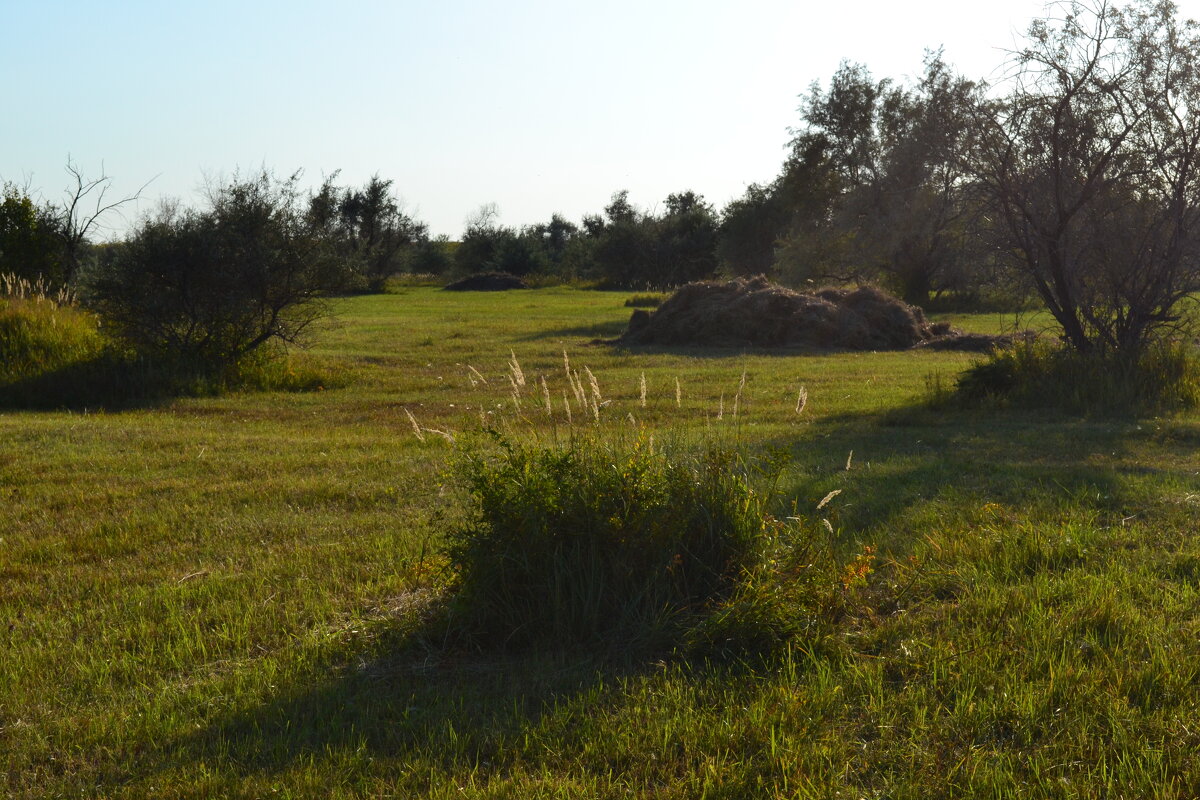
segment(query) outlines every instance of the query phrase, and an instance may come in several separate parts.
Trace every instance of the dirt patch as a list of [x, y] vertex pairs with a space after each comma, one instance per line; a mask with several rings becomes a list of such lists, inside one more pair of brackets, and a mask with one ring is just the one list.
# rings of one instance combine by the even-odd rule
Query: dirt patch
[[528, 289], [527, 284], [517, 276], [501, 272], [491, 272], [471, 275], [445, 286], [444, 290], [457, 291], [501, 291], [513, 289]]
[[905, 303], [875, 287], [865, 286], [854, 289], [824, 289], [810, 293], [798, 293], [759, 276], [722, 282], [706, 281], [684, 285], [653, 312], [635, 311], [626, 332], [616, 343], [638, 345], [840, 349], [857, 350], [896, 350], [924, 346], [939, 349], [962, 349], [982, 351], [1007, 344], [1012, 338], [964, 333], [945, 323], [929, 323], [921, 309]]

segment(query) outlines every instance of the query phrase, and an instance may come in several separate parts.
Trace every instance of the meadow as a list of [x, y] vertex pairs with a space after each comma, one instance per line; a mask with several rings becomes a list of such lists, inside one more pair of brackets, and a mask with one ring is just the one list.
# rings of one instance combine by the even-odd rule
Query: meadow
[[[399, 286], [390, 293], [337, 300], [337, 322], [316, 333], [306, 359], [330, 376], [321, 389], [179, 399], [116, 412], [0, 410], [0, 791], [10, 797], [1193, 797], [1200, 793], [1200, 546], [1194, 534], [1200, 505], [1200, 416], [1082, 418], [989, 406], [967, 410], [929, 406], [930, 386], [948, 385], [976, 356], [956, 352], [800, 353], [615, 348], [592, 340], [615, 337], [628, 321], [627, 294], [556, 288], [478, 295]], [[521, 440], [551, 444], [579, 433], [691, 443], [715, 442], [784, 460], [777, 487], [778, 514], [829, 520], [820, 548], [857, 578], [834, 589], [840, 606], [817, 637], [762, 657], [697, 659], [668, 652], [637, 659], [570, 645], [505, 651], [472, 648], [429, 634], [446, 582], [443, 542], [470, 515], [470, 500], [452, 466], [484, 426]], [[564, 351], [573, 368], [593, 373], [606, 401], [590, 415], [574, 404], [564, 371]], [[939, 316], [972, 331], [996, 332], [1015, 323], [1011, 314]], [[514, 398], [510, 380], [514, 358], [529, 384]]]

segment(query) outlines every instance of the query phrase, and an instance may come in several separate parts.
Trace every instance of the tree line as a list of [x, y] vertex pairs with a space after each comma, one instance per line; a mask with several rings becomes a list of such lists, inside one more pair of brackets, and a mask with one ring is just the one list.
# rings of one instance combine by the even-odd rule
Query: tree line
[[[201, 211], [168, 206], [140, 221], [123, 242], [87, 250], [87, 240], [104, 205], [105, 179], [89, 182], [72, 165], [77, 190], [65, 205], [37, 204], [19, 188], [7, 183], [0, 206], [0, 270], [85, 284], [100, 304], [120, 304], [119, 286], [151, 293], [157, 275], [190, 291], [210, 280], [223, 292], [257, 293], [273, 320], [272, 302], [291, 308], [314, 296], [338, 291], [379, 290], [391, 274], [500, 271], [630, 289], [663, 289], [718, 275], [768, 274], [788, 284], [876, 282], [915, 304], [991, 293], [1032, 294], [1044, 302], [1075, 349], [1135, 349], [1180, 321], [1183, 301], [1200, 289], [1200, 39], [1195, 22], [1182, 21], [1170, 0], [1142, 0], [1121, 8], [1102, 1], [1059, 3], [1046, 19], [1036, 20], [1006, 66], [1008, 76], [994, 86], [959, 75], [939, 52], [927, 52], [921, 76], [909, 82], [875, 78], [863, 64], [843, 63], [825, 84], [814, 83], [803, 97], [780, 174], [767, 185], [754, 184], [720, 211], [693, 190], [670, 194], [656, 210], [640, 209], [620, 190], [601, 211], [574, 222], [556, 214], [548, 222], [516, 228], [501, 225], [494, 205], [471, 216], [458, 242], [430, 237], [427, 226], [406, 212], [389, 181], [376, 176], [360, 187], [340, 186], [335, 173], [307, 195], [297, 190], [298, 175], [281, 181], [266, 174], [215, 188]], [[290, 287], [279, 301], [262, 301], [278, 275]], [[258, 271], [239, 290], [239, 270]], [[138, 296], [139, 307], [154, 306], [151, 296]], [[271, 257], [292, 266], [262, 267]]]

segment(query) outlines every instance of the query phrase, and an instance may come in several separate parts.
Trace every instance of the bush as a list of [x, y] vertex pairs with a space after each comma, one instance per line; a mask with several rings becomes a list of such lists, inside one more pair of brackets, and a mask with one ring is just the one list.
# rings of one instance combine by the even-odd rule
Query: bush
[[164, 209], [157, 217], [145, 220], [111, 261], [99, 267], [90, 287], [90, 299], [116, 335], [139, 355], [163, 363], [174, 359], [196, 373], [224, 371], [269, 342], [295, 343], [327, 312], [321, 298], [345, 285], [344, 264], [312, 228], [292, 179], [281, 182], [265, 174], [253, 179], [233, 182], [216, 190], [206, 211]]
[[1144, 414], [1198, 406], [1200, 402], [1200, 368], [1194, 352], [1181, 344], [1161, 343], [1150, 346], [1136, 354], [1107, 352], [1082, 353], [1064, 346], [1043, 341], [1029, 341], [994, 353], [966, 370], [958, 379], [956, 393], [958, 397], [975, 402], [986, 399], [1027, 407], [1050, 407], [1078, 414]]
[[96, 317], [75, 307], [60, 305], [48, 299], [10, 299], [0, 299], [0, 385], [13, 383], [95, 358], [106, 347]]
[[795, 632], [782, 618], [802, 619], [797, 608], [780, 613], [764, 609], [760, 591], [746, 588], [788, 528], [765, 513], [766, 497], [750, 488], [744, 468], [732, 453], [713, 448], [697, 456], [669, 455], [641, 438], [628, 446], [578, 438], [563, 446], [541, 447], [519, 445], [497, 434], [498, 450], [467, 453], [457, 471], [474, 499], [474, 520], [453, 535], [447, 552], [458, 582], [451, 620], [478, 642], [501, 646], [540, 643], [618, 643], [624, 653], [677, 641], [705, 614], [719, 609], [724, 619], [696, 638], [707, 652], [727, 648], [729, 639], [742, 638], [755, 649]]

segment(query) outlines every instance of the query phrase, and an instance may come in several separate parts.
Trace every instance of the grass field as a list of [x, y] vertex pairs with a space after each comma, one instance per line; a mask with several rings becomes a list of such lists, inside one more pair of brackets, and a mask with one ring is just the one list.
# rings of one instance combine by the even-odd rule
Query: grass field
[[[452, 294], [421, 287], [338, 301], [338, 323], [317, 335], [310, 355], [337, 376], [327, 390], [189, 399], [120, 413], [0, 411], [0, 794], [15, 797], [1164, 797], [1200, 796], [1200, 415], [1134, 420], [1079, 419], [998, 409], [932, 412], [920, 402], [933, 375], [948, 385], [973, 356], [957, 353], [774, 354], [732, 351], [623, 351], [591, 341], [616, 335], [628, 319], [627, 294], [556, 289], [490, 294]], [[829, 545], [840, 560], [877, 548], [867, 584], [845, 589], [845, 611], [818, 648], [801, 644], [764, 661], [708, 663], [674, 657], [622, 660], [571, 648], [496, 654], [432, 641], [424, 626], [444, 586], [438, 546], [466, 512], [467, 499], [449, 472], [456, 448], [468, 443], [483, 417], [489, 425], [545, 441], [597, 426], [608, 436], [643, 431], [684, 442], [723, 441], [749, 451], [784, 450], [781, 510], [810, 516], [827, 493], [842, 490], [821, 513], [835, 529]], [[606, 400], [598, 423], [565, 404], [564, 349], [573, 367], [594, 372]], [[952, 319], [971, 330], [995, 331], [1012, 320], [983, 314]], [[507, 379], [514, 354], [530, 383], [516, 408]], [[538, 377], [545, 376], [554, 414], [546, 415]]]

